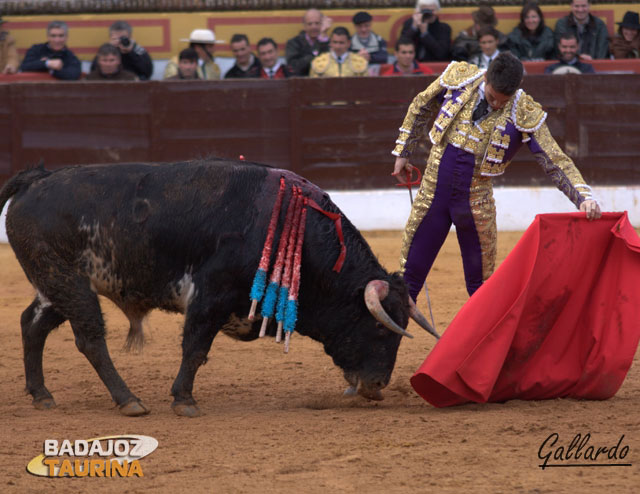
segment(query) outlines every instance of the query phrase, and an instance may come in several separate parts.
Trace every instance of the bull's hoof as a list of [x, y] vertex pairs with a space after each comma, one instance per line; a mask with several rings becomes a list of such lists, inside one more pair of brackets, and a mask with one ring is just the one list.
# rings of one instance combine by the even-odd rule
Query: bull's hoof
[[382, 401], [384, 398], [380, 390], [369, 390], [359, 389], [358, 392], [360, 395], [367, 399], [375, 401]]
[[51, 397], [45, 397], [40, 399], [35, 399], [31, 402], [35, 408], [39, 410], [46, 410], [56, 408], [56, 404], [53, 398]]
[[176, 415], [181, 416], [192, 418], [199, 417], [203, 415], [197, 405], [180, 402], [176, 403], [175, 402], [171, 405], [173, 410]]
[[123, 415], [132, 417], [145, 415], [150, 413], [150, 409], [146, 407], [143, 403], [138, 400], [133, 400], [124, 404], [119, 407], [120, 413]]

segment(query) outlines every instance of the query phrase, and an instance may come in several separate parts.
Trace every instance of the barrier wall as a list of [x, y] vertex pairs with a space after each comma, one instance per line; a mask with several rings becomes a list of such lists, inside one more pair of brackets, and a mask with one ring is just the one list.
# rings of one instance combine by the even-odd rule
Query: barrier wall
[[[70, 28], [69, 47], [83, 60], [91, 60], [100, 45], [108, 40], [108, 28], [114, 21], [122, 19], [129, 21], [134, 29], [134, 38], [143, 45], [155, 60], [167, 60], [188, 45], [180, 39], [188, 38], [189, 33], [196, 28], [214, 28], [217, 38], [225, 42], [216, 46], [216, 52], [223, 57], [232, 56], [228, 43], [234, 33], [246, 33], [255, 48], [256, 41], [265, 36], [272, 37], [278, 44], [283, 56], [285, 41], [297, 34], [302, 29], [301, 20], [304, 10], [280, 10], [275, 11], [239, 11], [223, 12], [161, 13], [151, 12], [139, 14], [122, 13], [31, 16], [7, 16], [3, 18], [9, 22], [4, 26], [16, 39], [19, 52], [23, 55], [32, 44], [46, 41], [45, 28], [52, 19], [66, 20]], [[390, 9], [369, 9], [373, 16], [373, 29], [387, 40], [391, 51], [400, 33], [402, 24], [412, 14], [412, 9]], [[610, 34], [614, 34], [625, 12], [629, 10], [638, 11], [638, 3], [591, 4], [591, 12], [605, 22]], [[476, 7], [443, 8], [438, 15], [440, 20], [451, 25], [454, 37], [462, 30], [470, 26], [472, 22], [470, 14]], [[498, 22], [497, 28], [507, 34], [518, 24], [521, 7], [516, 6], [495, 7]], [[337, 9], [325, 11], [334, 20], [334, 26], [343, 26], [353, 31], [352, 17], [358, 9]], [[554, 29], [557, 20], [569, 13], [568, 1], [566, 5], [542, 6], [547, 25]]]
[[[169, 161], [193, 159], [211, 155], [232, 158], [242, 155], [251, 160], [293, 170], [327, 189], [357, 189], [394, 187], [389, 175], [393, 158], [390, 153], [410, 100], [434, 79], [432, 75], [415, 77], [208, 81], [190, 82], [33, 82], [0, 85], [0, 183], [21, 169], [43, 160], [48, 168], [85, 163], [114, 163], [132, 161]], [[594, 185], [640, 184], [640, 75], [529, 75], [522, 86], [549, 112], [548, 125], [560, 145], [574, 159], [588, 181]], [[495, 184], [529, 186], [550, 184], [524, 146], [504, 176], [496, 178]], [[427, 150], [426, 145], [413, 156], [414, 164], [424, 163]]]

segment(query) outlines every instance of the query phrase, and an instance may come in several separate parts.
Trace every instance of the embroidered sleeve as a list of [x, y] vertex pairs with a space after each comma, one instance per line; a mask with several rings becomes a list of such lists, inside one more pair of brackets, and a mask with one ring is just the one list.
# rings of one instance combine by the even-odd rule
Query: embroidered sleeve
[[440, 79], [438, 78], [429, 85], [426, 90], [420, 93], [415, 97], [410, 105], [401, 127], [395, 148], [391, 153], [396, 156], [405, 157], [410, 156], [414, 151], [418, 142], [422, 139], [426, 138], [428, 131], [427, 124], [441, 103], [439, 96], [443, 94], [446, 90], [440, 85]]
[[531, 138], [527, 143], [537, 162], [541, 165], [558, 189], [564, 193], [578, 208], [583, 201], [589, 199], [593, 199], [591, 189], [586, 183], [581, 174], [573, 162], [560, 148], [551, 134], [545, 122], [532, 134]]

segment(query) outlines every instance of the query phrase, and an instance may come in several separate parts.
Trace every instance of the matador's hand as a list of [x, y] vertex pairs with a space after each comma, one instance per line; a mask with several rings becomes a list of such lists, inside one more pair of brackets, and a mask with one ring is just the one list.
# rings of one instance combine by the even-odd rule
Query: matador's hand
[[404, 181], [406, 173], [412, 173], [412, 167], [409, 163], [407, 158], [397, 157], [396, 158], [394, 166], [394, 170], [391, 175], [396, 177], [397, 181], [401, 183]]
[[600, 218], [602, 214], [599, 204], [594, 200], [591, 199], [583, 201], [580, 205], [580, 211], [585, 212], [588, 219], [592, 220]]

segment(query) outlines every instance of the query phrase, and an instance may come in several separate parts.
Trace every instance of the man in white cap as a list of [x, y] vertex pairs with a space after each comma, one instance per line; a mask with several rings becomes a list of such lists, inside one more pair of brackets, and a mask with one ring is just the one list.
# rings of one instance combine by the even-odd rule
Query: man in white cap
[[[215, 63], [213, 53], [215, 44], [223, 43], [223, 40], [217, 40], [213, 31], [208, 29], [196, 29], [191, 32], [189, 39], [181, 39], [181, 41], [189, 42], [189, 46], [197, 52], [199, 60], [197, 72], [200, 79], [207, 80], [221, 80], [221, 72], [219, 66]], [[178, 74], [178, 58], [176, 55], [168, 62], [164, 72], [164, 80]]]

